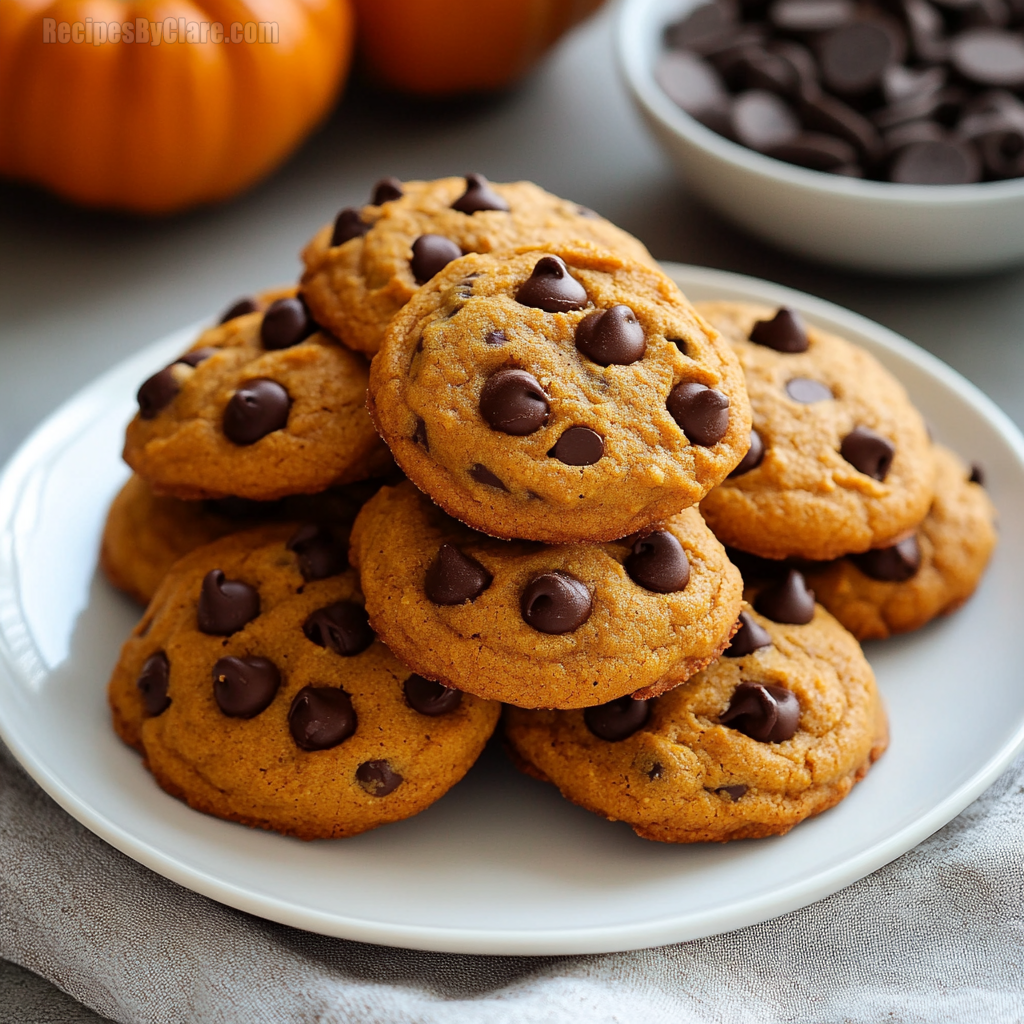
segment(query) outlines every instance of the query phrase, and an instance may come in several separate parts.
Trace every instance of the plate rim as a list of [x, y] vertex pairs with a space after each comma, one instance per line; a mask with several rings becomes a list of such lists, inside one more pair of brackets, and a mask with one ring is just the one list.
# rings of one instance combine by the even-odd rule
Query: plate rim
[[[0, 607], [0, 736], [18, 762], [55, 802], [86, 828], [130, 858], [174, 882], [215, 901], [271, 921], [336, 938], [429, 951], [499, 955], [574, 955], [626, 951], [705, 937], [752, 925], [807, 906], [861, 879], [916, 846], [956, 816], [990, 786], [1024, 747], [1024, 720], [985, 763], [944, 798], [884, 840], [810, 877], [728, 907], [671, 915], [641, 922], [551, 930], [444, 927], [370, 921], [300, 906], [276, 896], [255, 892], [185, 863], [95, 809], [19, 739], [10, 703], [15, 690], [7, 676], [17, 678], [20, 673], [11, 653]], [[938, 358], [888, 328], [838, 304], [772, 282], [732, 272], [663, 261], [662, 268], [684, 291], [691, 286], [721, 288], [770, 302], [791, 304], [811, 319], [866, 334], [961, 395], [1003, 438], [1024, 470], [1024, 436], [1009, 417], [985, 393]], [[105, 371], [53, 411], [21, 444], [0, 472], [0, 522], [4, 523], [42, 453], [53, 452], [56, 440], [69, 437], [103, 412], [95, 404], [111, 380], [134, 368], [143, 373], [163, 350], [176, 351], [206, 325], [205, 321], [174, 331]], [[14, 572], [11, 554], [0, 544], [0, 576]]]

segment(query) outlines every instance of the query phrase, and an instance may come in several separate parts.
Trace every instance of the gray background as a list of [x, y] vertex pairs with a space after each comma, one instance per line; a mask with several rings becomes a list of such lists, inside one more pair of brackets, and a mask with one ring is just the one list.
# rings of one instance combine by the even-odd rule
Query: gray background
[[[342, 206], [363, 204], [379, 177], [426, 178], [477, 170], [498, 181], [526, 178], [593, 208], [640, 237], [657, 257], [733, 270], [774, 280], [836, 301], [891, 327], [938, 355], [990, 394], [1020, 425], [1024, 417], [1024, 269], [969, 279], [926, 281], [883, 279], [830, 270], [789, 258], [743, 235], [691, 200], [644, 129], [617, 76], [610, 15], [605, 12], [579, 30], [516, 92], [498, 99], [424, 107], [353, 86], [323, 129], [274, 177], [231, 204], [158, 222], [84, 213], [17, 186], [0, 190], [0, 463], [58, 405], [104, 369], [167, 332], [226, 307], [235, 297], [297, 277], [299, 247]], [[32, 974], [0, 961], [0, 1024], [99, 1021], [98, 1017]]]

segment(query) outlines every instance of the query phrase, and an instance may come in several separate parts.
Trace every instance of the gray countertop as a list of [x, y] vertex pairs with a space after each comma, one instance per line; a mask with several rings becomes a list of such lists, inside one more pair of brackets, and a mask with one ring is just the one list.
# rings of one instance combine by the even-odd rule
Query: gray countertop
[[[341, 207], [366, 202], [373, 182], [385, 175], [426, 178], [477, 170], [498, 181], [527, 178], [598, 211], [640, 237], [658, 258], [701, 264], [767, 278], [834, 300], [900, 332], [942, 358], [990, 394], [1020, 425], [1024, 418], [1024, 269], [982, 277], [945, 281], [904, 281], [834, 271], [782, 255], [738, 232], [689, 197], [634, 112], [617, 75], [607, 12], [577, 31], [523, 87], [495, 100], [423, 106], [353, 88], [324, 128], [273, 178], [231, 204], [167, 220], [149, 221], [82, 213], [23, 188], [0, 187], [0, 463], [44, 417], [97, 374], [168, 331], [221, 310], [239, 295], [297, 277], [299, 247]], [[101, 1020], [45, 982], [0, 960], [0, 1024]]]

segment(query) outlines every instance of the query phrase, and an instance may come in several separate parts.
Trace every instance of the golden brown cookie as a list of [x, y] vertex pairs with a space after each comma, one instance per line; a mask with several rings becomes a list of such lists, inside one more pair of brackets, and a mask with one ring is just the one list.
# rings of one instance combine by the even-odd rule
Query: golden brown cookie
[[372, 367], [368, 404], [377, 426], [404, 472], [454, 517], [493, 536], [550, 542], [605, 541], [625, 536], [696, 503], [742, 459], [749, 445], [750, 418], [742, 374], [729, 346], [704, 326], [673, 282], [660, 272], [622, 255], [581, 245], [464, 256], [431, 279], [394, 319]]
[[695, 510], [686, 510], [642, 534], [617, 543], [546, 546], [534, 543], [500, 541], [475, 532], [444, 514], [409, 482], [380, 490], [362, 509], [353, 528], [351, 560], [358, 567], [372, 626], [399, 657], [424, 676], [481, 696], [527, 707], [584, 707], [636, 692], [643, 697], [677, 685], [720, 654], [732, 633], [741, 602], [741, 578]]
[[160, 786], [197, 809], [223, 818], [308, 839], [347, 836], [414, 815], [441, 797], [472, 766], [497, 722], [499, 706], [417, 678], [394, 657], [369, 628], [355, 573], [344, 569], [340, 541], [292, 524], [263, 527], [226, 537], [186, 556], [167, 575], [138, 627], [123, 648], [108, 689], [116, 730], [126, 742], [141, 750]]
[[937, 469], [935, 495], [931, 508], [916, 532], [892, 547], [844, 558], [808, 572], [807, 578], [818, 599], [858, 639], [880, 639], [919, 628], [932, 619], [959, 608], [976, 589], [996, 543], [995, 510], [983, 487], [971, 480], [971, 471], [950, 450], [935, 444], [934, 450]]
[[151, 600], [160, 582], [175, 562], [189, 552], [220, 537], [269, 521], [300, 520], [335, 524], [348, 530], [359, 508], [377, 489], [380, 481], [368, 481], [337, 487], [318, 495], [295, 495], [273, 502], [257, 502], [234, 498], [205, 501], [188, 501], [155, 495], [143, 477], [133, 474], [111, 504], [103, 532], [100, 555], [101, 568], [110, 582], [145, 606]]
[[804, 324], [789, 311], [743, 303], [698, 303], [698, 310], [730, 342], [742, 365], [754, 416], [750, 450], [733, 474], [702, 501], [701, 511], [713, 531], [727, 545], [768, 558], [797, 557], [820, 561], [895, 543], [925, 517], [934, 492], [934, 462], [925, 424], [901, 385], [870, 354], [842, 338]]
[[316, 319], [354, 350], [372, 354], [378, 350], [387, 324], [420, 286], [454, 257], [470, 252], [487, 252], [530, 244], [585, 240], [655, 265], [641, 242], [587, 209], [552, 195], [529, 182], [491, 184], [477, 174], [429, 181], [379, 182], [368, 207], [342, 209], [333, 225], [325, 225], [305, 247], [301, 291]]
[[506, 708], [506, 736], [516, 761], [527, 773], [553, 782], [567, 799], [611, 820], [625, 820], [641, 837], [668, 842], [724, 841], [783, 834], [801, 821], [839, 803], [888, 745], [886, 719], [871, 670], [856, 641], [819, 605], [806, 625], [782, 625], [748, 609], [727, 655], [672, 691], [647, 703], [621, 700], [584, 711], [534, 711]]
[[127, 429], [124, 458], [135, 471], [146, 478], [156, 493], [188, 500], [232, 496], [268, 501], [290, 494], [319, 492], [331, 486], [385, 474], [390, 458], [365, 409], [367, 362], [315, 328], [298, 299], [284, 298], [261, 312], [242, 314], [202, 333], [187, 353], [143, 383], [138, 395], [140, 410]]

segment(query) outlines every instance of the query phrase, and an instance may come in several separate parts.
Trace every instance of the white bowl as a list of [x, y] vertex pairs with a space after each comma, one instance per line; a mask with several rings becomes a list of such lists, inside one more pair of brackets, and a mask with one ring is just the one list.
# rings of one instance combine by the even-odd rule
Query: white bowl
[[663, 26], [695, 6], [699, 0], [623, 0], [617, 32], [620, 67], [636, 103], [690, 189], [732, 221], [764, 239], [803, 256], [872, 272], [933, 275], [991, 270], [1024, 261], [1024, 179], [951, 186], [917, 186], [846, 178], [788, 164], [749, 150], [708, 129], [677, 107], [656, 83], [652, 71], [662, 47]]

